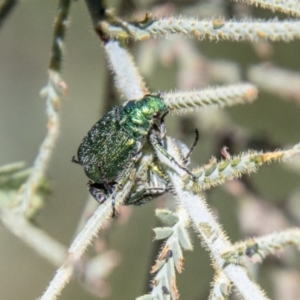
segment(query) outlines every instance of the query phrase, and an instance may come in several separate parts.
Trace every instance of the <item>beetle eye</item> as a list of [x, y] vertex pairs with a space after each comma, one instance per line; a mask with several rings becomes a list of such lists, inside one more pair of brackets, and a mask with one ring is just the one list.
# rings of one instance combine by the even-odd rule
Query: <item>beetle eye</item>
[[156, 118], [160, 116], [159, 112], [155, 112], [153, 115], [153, 118]]

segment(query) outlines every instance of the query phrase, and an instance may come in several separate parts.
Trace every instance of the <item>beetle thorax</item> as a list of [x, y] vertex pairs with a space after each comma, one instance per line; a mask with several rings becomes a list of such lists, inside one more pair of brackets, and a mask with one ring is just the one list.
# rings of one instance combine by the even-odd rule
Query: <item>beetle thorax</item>
[[121, 126], [129, 133], [132, 133], [135, 138], [143, 137], [143, 136], [147, 135], [151, 127], [156, 120], [168, 110], [166, 106], [161, 98], [156, 96], [147, 96], [140, 100], [133, 100], [126, 103], [123, 109], [122, 117], [120, 121]]

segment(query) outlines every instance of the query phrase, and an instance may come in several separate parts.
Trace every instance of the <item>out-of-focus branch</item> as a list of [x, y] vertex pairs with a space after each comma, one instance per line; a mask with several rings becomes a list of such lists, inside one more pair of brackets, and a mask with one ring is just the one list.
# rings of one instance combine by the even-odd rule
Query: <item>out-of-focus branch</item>
[[46, 233], [42, 230], [34, 226], [25, 219], [14, 214], [10, 210], [5, 207], [1, 205], [0, 210], [0, 216], [2, 224], [12, 233], [23, 241], [28, 245], [40, 255], [57, 267], [61, 265], [64, 261], [67, 256], [67, 248], [51, 237]]
[[59, 120], [58, 109], [59, 111], [61, 97], [66, 93], [67, 88], [65, 83], [61, 78], [59, 73], [61, 68], [63, 47], [64, 38], [66, 29], [68, 16], [71, 0], [60, 0], [58, 3], [58, 14], [55, 22], [52, 49], [49, 66], [49, 77], [47, 86], [42, 89], [41, 94], [46, 97], [46, 111], [48, 118], [48, 122], [47, 127], [48, 131], [45, 138], [40, 147], [39, 152], [34, 162], [32, 171], [28, 179], [22, 187], [20, 187], [18, 200], [22, 206], [22, 213], [26, 216], [30, 204], [30, 200], [33, 194], [35, 193], [38, 186], [44, 175], [52, 154], [59, 130]]
[[0, 28], [4, 21], [11, 13], [15, 7], [18, 2], [18, 0], [4, 0], [0, 5]]
[[274, 66], [268, 63], [265, 64], [262, 64], [253, 66], [249, 68], [248, 73], [248, 78], [261, 89], [273, 94], [281, 96], [281, 97], [295, 99], [300, 104], [300, 73], [287, 70]]
[[269, 0], [235, 0], [233, 1], [240, 2], [244, 2], [250, 5], [259, 6], [263, 8], [272, 10], [273, 12], [276, 11], [287, 14], [293, 16], [299, 17], [300, 15], [300, 4], [298, 0], [275, 0], [277, 1]]

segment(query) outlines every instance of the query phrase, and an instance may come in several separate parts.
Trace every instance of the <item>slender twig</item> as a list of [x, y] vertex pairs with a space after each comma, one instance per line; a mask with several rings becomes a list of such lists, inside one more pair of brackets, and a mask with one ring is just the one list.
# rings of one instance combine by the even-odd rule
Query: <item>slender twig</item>
[[288, 229], [280, 232], [276, 232], [259, 238], [252, 238], [245, 241], [240, 242], [223, 251], [221, 255], [228, 262], [235, 263], [239, 263], [243, 257], [248, 257], [254, 262], [261, 262], [266, 256], [283, 250], [284, 247], [290, 245], [296, 245], [299, 249], [300, 243], [300, 228], [294, 228], [292, 229]]
[[[154, 229], [156, 240], [162, 239], [166, 239], [164, 245], [159, 254], [155, 264], [152, 268], [151, 273], [157, 273], [152, 282], [152, 290], [151, 294], [154, 300], [155, 299], [163, 298], [166, 291], [170, 294], [172, 299], [178, 299], [179, 295], [176, 283], [176, 275], [175, 268], [180, 274], [183, 269], [183, 258], [184, 260], [182, 249], [187, 250], [192, 250], [193, 248], [187, 229], [188, 225], [188, 216], [185, 210], [179, 208], [176, 213], [166, 210], [156, 210], [156, 214], [167, 226]], [[143, 299], [144, 297], [138, 298]]]
[[28, 179], [19, 191], [19, 200], [22, 204], [22, 210], [25, 216], [30, 205], [30, 200], [33, 194], [35, 193], [39, 183], [44, 175], [53, 151], [54, 146], [58, 135], [59, 127], [59, 117], [58, 112], [62, 95], [66, 92], [66, 85], [62, 80], [59, 73], [61, 68], [63, 44], [71, 0], [60, 0], [58, 3], [58, 14], [55, 22], [53, 42], [49, 66], [49, 77], [47, 86], [42, 90], [41, 94], [46, 97], [46, 110], [48, 118], [48, 122], [47, 127], [48, 131], [44, 140], [40, 147], [39, 152], [34, 162], [32, 171]]
[[106, 19], [111, 18], [109, 17], [113, 18], [113, 14], [111, 15], [108, 13], [106, 5], [106, 1], [102, 0], [96, 0], [98, 1], [92, 0], [85, 0], [91, 19], [94, 27], [95, 31], [101, 40], [105, 43], [109, 41], [109, 39], [105, 33], [99, 28], [98, 27], [98, 23], [105, 20]]
[[[219, 161], [218, 162], [216, 158], [212, 157], [208, 163], [201, 167], [193, 169], [192, 172], [197, 178], [197, 183], [194, 187], [195, 191], [203, 191], [209, 189], [213, 186], [222, 184], [226, 181], [241, 177], [244, 174], [249, 174], [256, 171], [261, 165], [275, 161], [280, 161], [284, 159], [288, 155], [294, 156], [300, 151], [293, 148], [289, 150], [266, 152], [259, 152], [251, 150], [241, 154], [232, 156], [228, 154], [228, 157]], [[185, 174], [182, 178], [183, 181], [187, 181], [188, 184], [192, 189], [194, 184], [190, 180], [189, 174]]]
[[63, 49], [66, 30], [68, 23], [68, 17], [70, 8], [71, 0], [60, 0], [58, 1], [57, 16], [55, 22], [54, 29], [52, 45], [51, 57], [50, 58], [49, 69], [58, 72], [60, 72], [62, 63]]

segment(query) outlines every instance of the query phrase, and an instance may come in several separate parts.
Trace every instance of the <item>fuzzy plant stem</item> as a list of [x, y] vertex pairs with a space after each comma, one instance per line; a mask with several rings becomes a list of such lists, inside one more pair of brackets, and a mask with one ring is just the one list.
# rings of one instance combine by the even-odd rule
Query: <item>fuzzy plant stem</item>
[[[106, 32], [112, 37], [119, 38], [130, 37], [136, 40], [143, 40], [151, 38], [165, 37], [174, 34], [182, 34], [195, 37], [201, 40], [207, 39], [213, 41], [229, 40], [234, 41], [257, 41], [261, 39], [275, 41], [292, 41], [300, 38], [300, 21], [286, 20], [281, 21], [275, 20], [270, 20], [266, 21], [260, 20], [251, 20], [245, 19], [240, 21], [219, 19], [210, 19], [202, 20], [180, 17], [179, 18], [172, 17], [164, 19], [155, 20], [149, 25], [144, 28], [137, 27], [134, 24], [123, 22], [123, 26], [118, 26], [103, 24], [98, 25], [105, 28]], [[126, 25], [127, 30], [123, 29]]]
[[126, 49], [120, 46], [119, 41], [109, 41], [104, 47], [106, 52], [110, 67], [114, 74], [116, 87], [122, 92], [127, 100], [135, 99], [139, 99], [143, 97], [148, 92], [142, 79], [138, 72], [136, 67], [131, 56]]
[[217, 272], [214, 278], [214, 283], [213, 281], [212, 287], [208, 300], [225, 300], [229, 299], [229, 296], [231, 292], [231, 283], [229, 279], [224, 273], [220, 271], [221, 272]]
[[282, 251], [285, 246], [294, 245], [298, 247], [300, 246], [300, 228], [294, 228], [292, 229], [288, 229], [280, 232], [276, 232], [262, 237], [257, 238], [253, 238], [236, 244], [227, 249], [221, 254], [223, 258], [225, 258], [227, 262], [232, 263], [239, 263], [243, 257], [247, 257], [256, 262], [261, 262], [267, 255], [274, 254], [277, 252]]
[[48, 118], [47, 127], [48, 131], [45, 138], [40, 147], [39, 152], [34, 162], [32, 171], [27, 181], [20, 189], [19, 194], [22, 207], [22, 212], [25, 217], [30, 205], [30, 199], [35, 192], [41, 180], [44, 175], [52, 154], [59, 130], [59, 116], [58, 112], [61, 98], [66, 91], [66, 85], [60, 77], [60, 72], [62, 60], [63, 43], [66, 29], [68, 16], [71, 0], [60, 0], [58, 3], [58, 12], [54, 27], [54, 34], [51, 54], [49, 66], [49, 77], [47, 86], [41, 91], [42, 96], [46, 96], [46, 111]]
[[202, 109], [206, 107], [218, 107], [231, 106], [239, 104], [250, 103], [256, 99], [258, 92], [255, 86], [248, 83], [242, 84], [237, 84], [225, 86], [189, 91], [185, 92], [176, 92], [162, 93], [161, 96], [171, 112], [180, 113], [193, 112]]
[[[250, 300], [250, 299], [263, 300], [267, 299], [260, 287], [253, 282], [249, 277], [245, 268], [237, 265], [231, 264], [224, 266], [226, 261], [221, 257], [220, 252], [231, 245], [224, 233], [210, 211], [204, 199], [201, 195], [184, 189], [183, 183], [180, 176], [185, 175], [185, 172], [176, 165], [167, 159], [158, 151], [156, 152], [160, 160], [170, 167], [172, 168], [167, 171], [170, 178], [173, 184], [176, 194], [181, 205], [188, 213], [194, 225], [195, 230], [199, 233], [210, 252], [213, 258], [215, 267], [218, 270], [222, 270], [245, 299]], [[177, 161], [181, 160], [172, 143], [169, 139], [167, 145], [169, 155], [170, 153]]]
[[[63, 264], [56, 272], [52, 280], [44, 293], [40, 299], [43, 300], [54, 300], [58, 298], [64, 288], [70, 280], [72, 276], [73, 272], [73, 266], [80, 258], [88, 246], [92, 241], [93, 237], [97, 235], [98, 231], [109, 217], [112, 207], [112, 197], [110, 197], [106, 202], [99, 206], [92, 216], [88, 221], [82, 230], [77, 236], [71, 245], [68, 251], [68, 258]], [[116, 207], [123, 201], [123, 197], [119, 197], [116, 202]]]
[[253, 299], [260, 300], [267, 299], [260, 287], [253, 282], [249, 277], [245, 268], [237, 265], [231, 264], [224, 267], [225, 260], [220, 257], [220, 251], [230, 245], [224, 234], [214, 218], [203, 198], [190, 192], [184, 191], [178, 184], [180, 177], [172, 172], [168, 173], [174, 185], [180, 203], [187, 211], [194, 224], [194, 227], [200, 234], [211, 254], [214, 260], [215, 265], [217, 269], [223, 269], [223, 271], [234, 284], [241, 295], [248, 300]]

